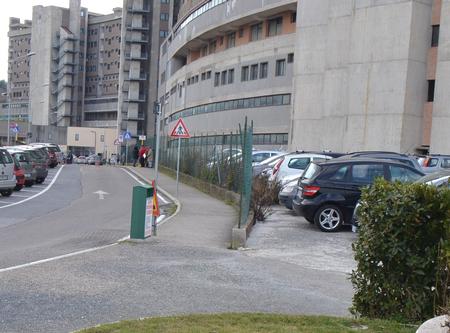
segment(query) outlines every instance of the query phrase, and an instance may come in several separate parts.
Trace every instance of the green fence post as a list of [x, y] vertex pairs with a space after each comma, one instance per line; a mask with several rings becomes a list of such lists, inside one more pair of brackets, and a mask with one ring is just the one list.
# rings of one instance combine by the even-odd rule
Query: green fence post
[[146, 239], [146, 230], [151, 231], [151, 219], [153, 199], [153, 187], [146, 185], [133, 187], [132, 203], [131, 220], [130, 235], [130, 239]]

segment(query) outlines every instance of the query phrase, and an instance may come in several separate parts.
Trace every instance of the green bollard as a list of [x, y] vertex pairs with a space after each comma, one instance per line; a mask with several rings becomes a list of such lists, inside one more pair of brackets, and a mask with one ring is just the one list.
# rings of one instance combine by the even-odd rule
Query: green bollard
[[151, 235], [151, 229], [153, 194], [153, 187], [146, 185], [142, 186], [133, 186], [132, 204], [131, 221], [130, 235], [130, 239], [144, 239]]

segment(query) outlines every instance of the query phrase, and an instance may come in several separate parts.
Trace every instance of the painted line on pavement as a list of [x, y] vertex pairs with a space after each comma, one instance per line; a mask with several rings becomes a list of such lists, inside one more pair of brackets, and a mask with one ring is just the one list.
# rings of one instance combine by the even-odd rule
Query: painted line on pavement
[[25, 195], [13, 194], [13, 198], [29, 198], [29, 196]]
[[58, 260], [61, 259], [67, 258], [78, 255], [95, 251], [103, 249], [117, 245], [119, 243], [115, 242], [117, 243], [110, 244], [103, 246], [92, 248], [71, 253], [54, 257], [36, 261], [28, 263], [15, 266], [8, 267], [6, 268], [0, 269], [0, 273], [2, 273], [32, 266], [38, 265], [40, 264]]
[[31, 190], [23, 189], [19, 191], [22, 192], [26, 192], [29, 193], [27, 192], [32, 193], [39, 193], [40, 191]]
[[53, 185], [56, 181], [61, 171], [63, 170], [64, 166], [65, 165], [62, 165], [51, 182], [45, 189], [38, 193], [32, 196], [18, 202], [13, 203], [3, 206], [0, 207], [0, 209], [1, 209], [17, 205], [28, 201], [40, 196], [48, 191]]
[[[135, 180], [135, 181], [144, 186], [145, 185], [149, 185], [140, 180], [134, 175], [130, 172], [129, 171], [122, 168], [120, 169], [122, 170]], [[168, 201], [162, 197], [162, 196], [158, 194], [158, 198], [166, 204], [168, 203]]]

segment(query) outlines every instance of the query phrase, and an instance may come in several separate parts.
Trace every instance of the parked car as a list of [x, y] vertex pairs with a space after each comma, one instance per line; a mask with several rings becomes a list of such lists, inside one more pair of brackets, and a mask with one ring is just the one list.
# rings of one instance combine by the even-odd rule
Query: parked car
[[280, 151], [272, 151], [266, 150], [260, 151], [256, 150], [252, 152], [252, 163], [253, 167], [254, 165], [274, 156], [278, 156], [284, 154], [284, 152]]
[[92, 165], [99, 164], [97, 165], [102, 165], [103, 163], [101, 156], [100, 156], [96, 154], [93, 154], [87, 157], [87, 164]]
[[87, 157], [85, 156], [78, 156], [77, 158], [76, 156], [75, 163], [80, 164], [87, 164]]
[[20, 166], [20, 164], [16, 158], [12, 155], [14, 164], [14, 172], [16, 179], [16, 185], [14, 189], [16, 191], [20, 191], [25, 185], [25, 173], [24, 169]]
[[297, 177], [290, 181], [285, 184], [281, 189], [278, 196], [279, 202], [282, 205], [291, 210], [293, 209], [292, 202], [297, 190], [297, 185], [299, 177]]
[[435, 172], [441, 170], [450, 169], [450, 155], [439, 155], [435, 154], [437, 155], [431, 155], [426, 158], [423, 169], [426, 171], [424, 172], [430, 173]]
[[57, 163], [62, 163], [64, 160], [64, 153], [63, 153], [58, 145], [53, 143], [32, 143], [31, 145], [39, 145], [47, 148], [49, 152], [50, 152], [56, 156]]
[[32, 164], [36, 171], [36, 183], [39, 184], [44, 182], [48, 174], [48, 161], [44, 153], [38, 148], [30, 146], [16, 146], [15, 148], [22, 151], [28, 152], [31, 159]]
[[258, 163], [254, 163], [253, 166], [253, 176], [255, 177], [261, 174], [261, 175], [265, 175], [269, 176], [271, 175], [267, 173], [273, 169], [273, 168], [277, 163], [283, 156], [287, 155], [287, 153], [281, 153], [283, 154], [273, 156], [269, 158]]
[[293, 200], [293, 207], [297, 214], [304, 216], [307, 221], [314, 223], [324, 232], [337, 231], [342, 225], [351, 224], [352, 217], [356, 204], [360, 197], [362, 187], [371, 185], [376, 178], [380, 177], [390, 181], [413, 182], [424, 176], [424, 173], [406, 164], [392, 160], [365, 158], [340, 158], [324, 162], [312, 162], [299, 180], [296, 193]]
[[[430, 174], [428, 174], [415, 181], [415, 183], [422, 183], [441, 188], [441, 187], [445, 187], [450, 188], [450, 170], [443, 170]], [[361, 206], [361, 202], [362, 201], [358, 200], [357, 204], [356, 204], [352, 218], [352, 231], [357, 233], [359, 226], [359, 210]]]
[[8, 152], [17, 160], [20, 165], [20, 167], [24, 169], [25, 182], [24, 186], [28, 187], [33, 186], [36, 181], [36, 177], [37, 173], [35, 168], [32, 162], [29, 152], [18, 150], [13, 147], [11, 148], [7, 148]]
[[14, 165], [13, 158], [6, 149], [0, 147], [0, 194], [3, 196], [10, 196], [13, 192], [16, 185], [16, 178], [14, 172]]
[[325, 154], [311, 153], [301, 153], [297, 154], [291, 154], [283, 156], [273, 168], [272, 175], [268, 178], [272, 181], [280, 181], [287, 176], [297, 175], [299, 177], [303, 172], [309, 164], [310, 162], [320, 160], [320, 161], [327, 160], [333, 158], [330, 156]]
[[30, 146], [40, 151], [47, 161], [47, 165], [49, 168], [53, 168], [57, 166], [58, 165], [58, 161], [55, 150], [43, 144], [33, 144]]
[[399, 162], [403, 163], [412, 167], [422, 172], [425, 172], [419, 162], [415, 157], [399, 153], [386, 151], [364, 151], [360, 152], [354, 152], [347, 155], [340, 157], [343, 158], [356, 158], [365, 157], [379, 159], [393, 160]]

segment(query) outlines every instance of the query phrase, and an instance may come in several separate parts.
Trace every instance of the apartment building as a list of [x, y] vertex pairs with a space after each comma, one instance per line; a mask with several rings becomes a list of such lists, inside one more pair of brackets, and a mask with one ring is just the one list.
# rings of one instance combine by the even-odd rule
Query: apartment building
[[[32, 141], [48, 141], [62, 143], [66, 141], [67, 127], [115, 128], [119, 132], [129, 131], [133, 137], [143, 134], [152, 135], [154, 126], [153, 105], [157, 98], [157, 75], [160, 44], [167, 35], [175, 8], [173, 0], [123, 0], [124, 8], [114, 8], [112, 14], [104, 15], [89, 12], [87, 8], [81, 7], [80, 0], [70, 0], [68, 8], [52, 6], [34, 6], [32, 20], [21, 23], [19, 18], [10, 18], [9, 39], [8, 103], [2, 103], [2, 119], [4, 119], [10, 104], [10, 120], [22, 121], [19, 135], [24, 139], [28, 130], [32, 133]], [[0, 125], [0, 136], [5, 137], [6, 127]]]
[[181, 5], [178, 20], [161, 48], [160, 63], [160, 82], [159, 97], [162, 107], [164, 123], [162, 127], [165, 134], [173, 128], [178, 119], [182, 117], [193, 136], [209, 135], [236, 132], [247, 115], [254, 123], [254, 145], [265, 146], [286, 147], [288, 143], [288, 135], [290, 123], [292, 84], [296, 23], [297, 0], [264, 1], [260, 0], [233, 1], [219, 0], [200, 1], [184, 1]]

